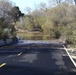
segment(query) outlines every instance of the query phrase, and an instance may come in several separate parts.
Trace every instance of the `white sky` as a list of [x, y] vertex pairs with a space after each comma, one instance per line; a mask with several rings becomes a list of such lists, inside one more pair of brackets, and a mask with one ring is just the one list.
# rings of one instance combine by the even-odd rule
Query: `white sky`
[[40, 4], [38, 3], [43, 2], [48, 3], [49, 0], [12, 0], [10, 1], [15, 2], [16, 5], [19, 6], [20, 10], [23, 11], [24, 11], [25, 7], [32, 7], [30, 8], [34, 9], [35, 4]]

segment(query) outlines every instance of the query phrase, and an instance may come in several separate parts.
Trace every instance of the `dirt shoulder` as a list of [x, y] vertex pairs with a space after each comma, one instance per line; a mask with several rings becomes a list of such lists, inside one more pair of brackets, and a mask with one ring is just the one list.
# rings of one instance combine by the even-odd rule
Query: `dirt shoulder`
[[68, 52], [69, 52], [73, 59], [76, 59], [76, 48], [67, 48]]

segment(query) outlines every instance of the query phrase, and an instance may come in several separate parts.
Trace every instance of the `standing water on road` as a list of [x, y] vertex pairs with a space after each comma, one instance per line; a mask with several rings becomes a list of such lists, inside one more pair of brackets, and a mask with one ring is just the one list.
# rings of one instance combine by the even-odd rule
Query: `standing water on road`
[[51, 40], [52, 39], [50, 35], [43, 35], [42, 33], [38, 32], [35, 33], [31, 32], [18, 32], [17, 35], [18, 37], [19, 35], [20, 39], [25, 40]]

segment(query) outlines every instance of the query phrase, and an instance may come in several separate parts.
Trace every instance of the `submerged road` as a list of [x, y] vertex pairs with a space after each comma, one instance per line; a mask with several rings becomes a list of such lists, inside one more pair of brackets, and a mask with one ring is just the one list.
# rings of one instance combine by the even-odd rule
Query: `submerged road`
[[15, 45], [3, 47], [0, 48], [0, 75], [73, 75], [73, 74], [75, 75], [76, 74], [76, 70], [75, 67], [68, 56], [62, 45], [63, 44], [55, 43], [49, 43], [45, 44], [31, 43], [32, 44], [27, 44]]

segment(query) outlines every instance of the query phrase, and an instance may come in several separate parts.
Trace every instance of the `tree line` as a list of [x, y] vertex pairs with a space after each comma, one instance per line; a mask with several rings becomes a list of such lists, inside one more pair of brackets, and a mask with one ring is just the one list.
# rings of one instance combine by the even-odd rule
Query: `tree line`
[[15, 25], [16, 21], [18, 21], [21, 16], [24, 16], [23, 12], [22, 14], [18, 6], [14, 6], [12, 2], [8, 0], [0, 0], [0, 39], [3, 39], [5, 43], [6, 39], [14, 39], [16, 36], [16, 32]]
[[16, 37], [16, 30], [15, 26], [20, 29], [22, 29], [26, 30], [30, 32], [34, 32], [37, 31], [43, 33], [43, 35], [47, 34], [51, 36], [52, 38], [57, 39], [61, 38], [63, 40], [67, 43], [73, 45], [73, 47], [76, 43], [76, 0], [72, 1], [74, 0], [51, 0], [49, 1], [49, 5], [47, 5], [47, 4], [43, 2], [36, 6], [35, 5], [35, 9], [31, 11], [31, 8], [27, 7], [26, 10], [27, 8], [27, 14], [24, 15], [20, 10], [18, 6], [13, 5], [13, 3], [11, 1], [7, 0], [0, 0], [0, 39], [4, 39], [5, 41], [5, 38], [12, 38], [12, 39]]
[[[47, 4], [42, 2], [43, 3], [40, 3], [32, 12], [29, 7], [27, 10], [28, 13], [24, 16], [22, 24], [21, 25], [21, 21], [17, 22], [17, 27], [19, 28], [23, 28], [21, 29], [27, 30], [32, 32], [33, 30], [33, 32], [36, 31], [42, 32], [43, 34], [47, 34], [51, 36], [53, 38], [57, 39], [61, 38], [63, 40], [67, 43], [73, 45], [75, 45], [76, 43], [76, 0], [72, 1], [74, 0], [50, 0], [49, 4], [50, 3], [48, 7]], [[55, 5], [51, 5], [51, 1], [52, 3], [52, 4], [54, 3]]]

